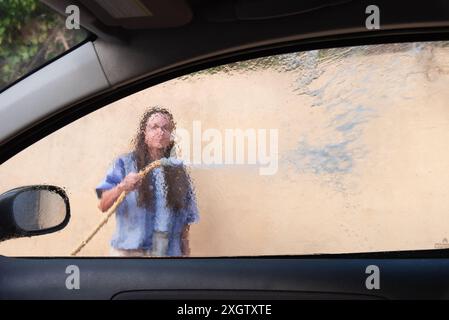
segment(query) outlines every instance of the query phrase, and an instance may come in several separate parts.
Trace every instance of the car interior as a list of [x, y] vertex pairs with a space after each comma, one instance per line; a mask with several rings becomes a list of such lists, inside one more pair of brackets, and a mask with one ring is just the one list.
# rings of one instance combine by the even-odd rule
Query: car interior
[[[428, 94], [429, 105], [438, 105], [441, 113], [430, 119], [428, 125], [444, 126], [444, 80], [432, 80], [449, 72], [449, 1], [431, 0], [424, 2], [378, 0], [375, 4], [380, 11], [380, 28], [367, 28], [366, 18], [372, 13], [367, 8], [374, 3], [365, 0], [42, 0], [41, 3], [66, 19], [69, 5], [79, 9], [80, 25], [87, 35], [84, 40], [0, 88], [0, 181], [18, 181], [13, 187], [0, 183], [0, 299], [100, 299], [100, 300], [395, 300], [395, 299], [449, 299], [449, 247], [446, 240], [434, 247], [413, 247], [412, 239], [421, 237], [432, 244], [444, 237], [445, 221], [430, 217], [438, 199], [445, 200], [443, 154], [428, 162], [441, 169], [441, 181], [435, 182], [440, 196], [436, 201], [429, 198], [428, 211], [419, 213], [423, 218], [416, 223], [425, 229], [427, 218], [442, 228], [433, 239], [405, 226], [400, 231], [385, 227], [391, 232], [375, 234], [380, 239], [385, 237], [411, 239], [402, 241], [411, 245], [391, 249], [358, 245], [354, 239], [353, 250], [314, 251], [315, 244], [308, 243], [310, 250], [297, 253], [286, 250], [278, 252], [268, 244], [260, 254], [251, 255], [251, 244], [234, 253], [232, 250], [212, 248], [187, 257], [142, 258], [133, 256], [119, 259], [92, 253], [91, 255], [41, 255], [38, 246], [25, 244], [31, 254], [14, 253], [14, 241], [44, 238], [46, 234], [63, 232], [73, 225], [82, 213], [75, 204], [86, 200], [72, 196], [72, 191], [43, 177], [42, 181], [21, 184], [21, 167], [1, 171], [22, 152], [32, 151], [33, 146], [86, 118], [93, 128], [101, 125], [110, 104], [119, 116], [113, 121], [138, 123], [125, 117], [129, 112], [119, 111], [117, 103], [136, 94], [136, 100], [147, 103], [146, 89], [171, 87], [171, 84], [193, 74], [200, 78], [210, 69], [237, 65], [232, 74], [238, 74], [238, 64], [268, 57], [290, 57], [311, 52], [341, 52], [345, 48], [392, 46], [392, 61], [382, 76], [384, 90], [395, 85], [399, 88], [413, 82], [413, 77], [395, 77], [404, 83], [388, 83], [410, 51], [401, 51], [399, 45], [437, 43], [431, 50], [442, 62], [427, 75], [441, 99]], [[216, 107], [224, 124], [242, 121], [238, 124], [245, 127], [244, 118], [230, 115], [234, 110], [236, 114], [248, 105]], [[311, 85], [306, 97], [325, 99], [324, 105], [338, 99], [338, 96], [320, 96], [319, 90], [313, 91], [313, 79], [302, 79], [300, 86]], [[80, 236], [73, 240], [72, 246], [89, 235], [89, 231], [105, 217], [100, 216], [85, 229], [80, 224], [71, 231]], [[191, 125], [194, 120], [207, 118], [209, 111], [193, 107], [185, 111]], [[207, 87], [207, 81], [197, 85], [205, 102], [213, 96], [213, 85]], [[214, 190], [213, 178], [198, 193], [202, 203]], [[366, 74], [369, 74], [369, 66], [388, 58], [367, 52]], [[227, 191], [218, 200], [244, 202], [237, 192]], [[337, 83], [349, 75], [343, 72], [350, 69], [351, 62], [341, 67], [342, 72], [328, 78]], [[329, 222], [314, 221], [310, 226], [342, 223], [336, 215], [325, 215]], [[72, 265], [79, 275], [78, 285], [69, 286]], [[332, 60], [322, 68], [314, 64], [307, 68], [330, 73]], [[368, 231], [376, 213], [359, 223]], [[365, 96], [381, 97], [389, 94], [366, 89]], [[204, 239], [214, 243], [213, 237], [220, 232], [212, 230], [205, 232]], [[251, 204], [266, 201], [262, 194], [254, 193]], [[378, 199], [385, 211], [393, 196]], [[190, 98], [188, 89], [179, 89], [180, 100]], [[89, 179], [90, 170], [80, 171], [78, 179]], [[418, 127], [420, 110], [410, 109]], [[396, 221], [399, 226], [409, 219], [406, 212]], [[206, 220], [208, 228], [220, 228], [212, 219]], [[247, 234], [267, 240], [256, 229]], [[424, 47], [410, 45], [407, 50], [419, 52]], [[255, 116], [263, 124], [271, 114]], [[302, 245], [298, 243], [282, 243], [287, 249]], [[314, 134], [313, 116], [305, 119], [310, 120], [310, 134]], [[106, 167], [92, 179], [99, 182]], [[267, 218], [266, 230], [277, 223]], [[320, 157], [309, 148], [312, 159], [319, 161]], [[177, 91], [160, 91], [164, 98]], [[263, 91], [255, 91], [254, 96], [242, 99], [256, 99]], [[233, 216], [224, 205], [222, 215]], [[355, 62], [353, 72], [363, 74]], [[413, 197], [397, 201], [415, 203]], [[289, 120], [289, 115], [279, 120], [282, 125]], [[332, 235], [322, 241], [334, 242]], [[66, 134], [67, 141], [78, 138]], [[37, 159], [33, 169], [39, 173]], [[368, 77], [350, 83], [365, 82]], [[318, 208], [326, 208], [324, 199]], [[282, 215], [283, 207], [273, 215]], [[112, 133], [99, 134], [105, 139]], [[240, 224], [250, 223], [242, 217]], [[401, 183], [405, 185], [410, 181], [405, 178]], [[388, 163], [381, 164], [387, 172]], [[76, 179], [68, 173], [66, 179]]]

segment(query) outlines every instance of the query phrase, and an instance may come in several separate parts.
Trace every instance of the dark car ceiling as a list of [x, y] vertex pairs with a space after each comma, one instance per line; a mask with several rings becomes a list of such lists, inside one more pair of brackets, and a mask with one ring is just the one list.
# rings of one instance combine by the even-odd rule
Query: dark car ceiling
[[[378, 0], [378, 5], [381, 9], [381, 30], [377, 31], [367, 30], [365, 26], [366, 8], [372, 1], [331, 2], [322, 0], [314, 2], [318, 9], [310, 10], [314, 7], [290, 7], [295, 12], [304, 12], [296, 15], [286, 15], [286, 8], [266, 6], [266, 15], [284, 15], [278, 18], [243, 20], [239, 18], [231, 19], [232, 9], [224, 10], [222, 5], [228, 1], [192, 2], [193, 18], [188, 24], [174, 28], [135, 30], [126, 30], [124, 40], [116, 42], [100, 37], [95, 43], [98, 55], [110, 82], [113, 86], [125, 83], [182, 65], [263, 46], [269, 46], [291, 42], [318, 41], [324, 37], [337, 37], [351, 35], [368, 38], [389, 32], [414, 28], [441, 27], [449, 27], [449, 0], [428, 0], [425, 6], [419, 3], [397, 0]], [[279, 3], [266, 0], [262, 1], [266, 3]], [[225, 15], [229, 19], [222, 19]], [[130, 61], [129, 65], [123, 62]]]
[[365, 23], [367, 16], [366, 9], [373, 1], [325, 0], [282, 1], [266, 0], [217, 0], [213, 1], [201, 0], [140, 0], [140, 6], [144, 3], [153, 16], [124, 19], [114, 18], [103, 9], [98, 9], [98, 3], [112, 3], [117, 1], [134, 3], [138, 0], [43, 0], [47, 4], [64, 13], [67, 5], [76, 4], [80, 7], [81, 24], [97, 35], [94, 45], [108, 81], [111, 85], [111, 89], [180, 66], [254, 48], [292, 42], [302, 42], [319, 41], [323, 38], [332, 37], [356, 36], [360, 38], [370, 38], [393, 32], [405, 32], [409, 30], [442, 27], [449, 28], [449, 0], [428, 0], [424, 2], [417, 2], [405, 0], [377, 0], [376, 4], [380, 9], [381, 30], [367, 30]]
[[89, 29], [94, 33], [100, 29], [110, 34], [118, 32], [117, 28], [133, 30], [141, 29], [158, 29], [180, 27], [190, 23], [194, 16], [210, 22], [226, 22], [252, 20], [264, 20], [302, 14], [312, 11], [353, 1], [354, 0], [282, 0], [278, 1], [266, 0], [158, 0], [77, 0], [73, 1], [59, 0], [44, 0], [42, 1], [64, 15], [66, 5], [75, 4], [80, 8], [82, 24], [85, 28]]
[[262, 20], [275, 19], [289, 16], [305, 14], [309, 12], [350, 2], [355, 0], [283, 0], [279, 1], [265, 0], [228, 0], [206, 1], [201, 0], [199, 1], [190, 1], [190, 3], [197, 13], [200, 13], [207, 20], [211, 22], [226, 22], [252, 20]]
[[190, 6], [183, 0], [166, 0], [162, 1], [158, 0], [79, 0], [85, 10], [89, 10], [100, 22], [106, 26], [117, 26], [126, 29], [152, 29], [169, 28], [182, 26], [190, 22], [192, 18], [192, 12]]
[[115, 19], [101, 11], [93, 10], [92, 0], [45, 0], [43, 1], [61, 12], [65, 11], [66, 4], [79, 4], [81, 13], [81, 24], [97, 35], [94, 45], [106, 76], [113, 89], [141, 79], [145, 79], [176, 68], [206, 62], [213, 59], [262, 48], [280, 46], [285, 48], [292, 44], [306, 44], [316, 43], [317, 47], [327, 41], [327, 45], [333, 46], [332, 39], [336, 39], [335, 46], [341, 46], [344, 38], [360, 39], [363, 43], [368, 39], [395, 34], [416, 34], [431, 29], [449, 30], [449, 0], [429, 0], [422, 2], [403, 0], [377, 0], [376, 4], [380, 9], [381, 30], [367, 30], [365, 23], [367, 17], [366, 8], [373, 3], [369, 0], [306, 0], [302, 1], [246, 0], [157, 0], [143, 1], [153, 15], [145, 18], [127, 19]]

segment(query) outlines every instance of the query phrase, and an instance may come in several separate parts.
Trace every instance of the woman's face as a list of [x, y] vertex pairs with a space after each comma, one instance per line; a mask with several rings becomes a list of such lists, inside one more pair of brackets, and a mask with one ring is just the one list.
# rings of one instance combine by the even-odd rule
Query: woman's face
[[145, 141], [148, 147], [158, 149], [164, 149], [169, 146], [170, 142], [171, 134], [173, 129], [172, 124], [167, 115], [160, 113], [155, 113], [148, 119], [145, 131]]

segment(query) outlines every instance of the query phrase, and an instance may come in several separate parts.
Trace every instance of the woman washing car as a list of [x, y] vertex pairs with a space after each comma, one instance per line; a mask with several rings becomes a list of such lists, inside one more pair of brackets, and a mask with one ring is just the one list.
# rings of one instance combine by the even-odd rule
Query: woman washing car
[[152, 162], [164, 158], [169, 158], [174, 149], [173, 132], [176, 126], [172, 115], [166, 108], [154, 107], [144, 113], [140, 122], [139, 129], [133, 142], [134, 151], [117, 158], [109, 169], [104, 180], [96, 188], [97, 195], [100, 200], [99, 209], [103, 212], [107, 211], [114, 203], [123, 191], [129, 192], [124, 201], [117, 207], [116, 216], [116, 231], [111, 242], [111, 256], [187, 256], [191, 253], [188, 244], [188, 234], [190, 224], [198, 222], [199, 216], [193, 186], [184, 165], [158, 167], [143, 178], [136, 173]]

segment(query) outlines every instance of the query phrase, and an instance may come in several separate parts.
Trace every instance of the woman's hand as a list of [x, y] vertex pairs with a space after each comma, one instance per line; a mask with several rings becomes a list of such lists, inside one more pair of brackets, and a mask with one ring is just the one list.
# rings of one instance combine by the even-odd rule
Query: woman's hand
[[102, 212], [106, 212], [111, 207], [121, 194], [124, 191], [128, 192], [133, 190], [137, 188], [142, 182], [143, 178], [136, 173], [130, 173], [124, 178], [122, 182], [118, 184], [115, 188], [103, 192], [98, 207]]
[[137, 188], [141, 185], [143, 179], [138, 173], [134, 173], [132, 172], [127, 175], [119, 185], [122, 190], [129, 192]]

